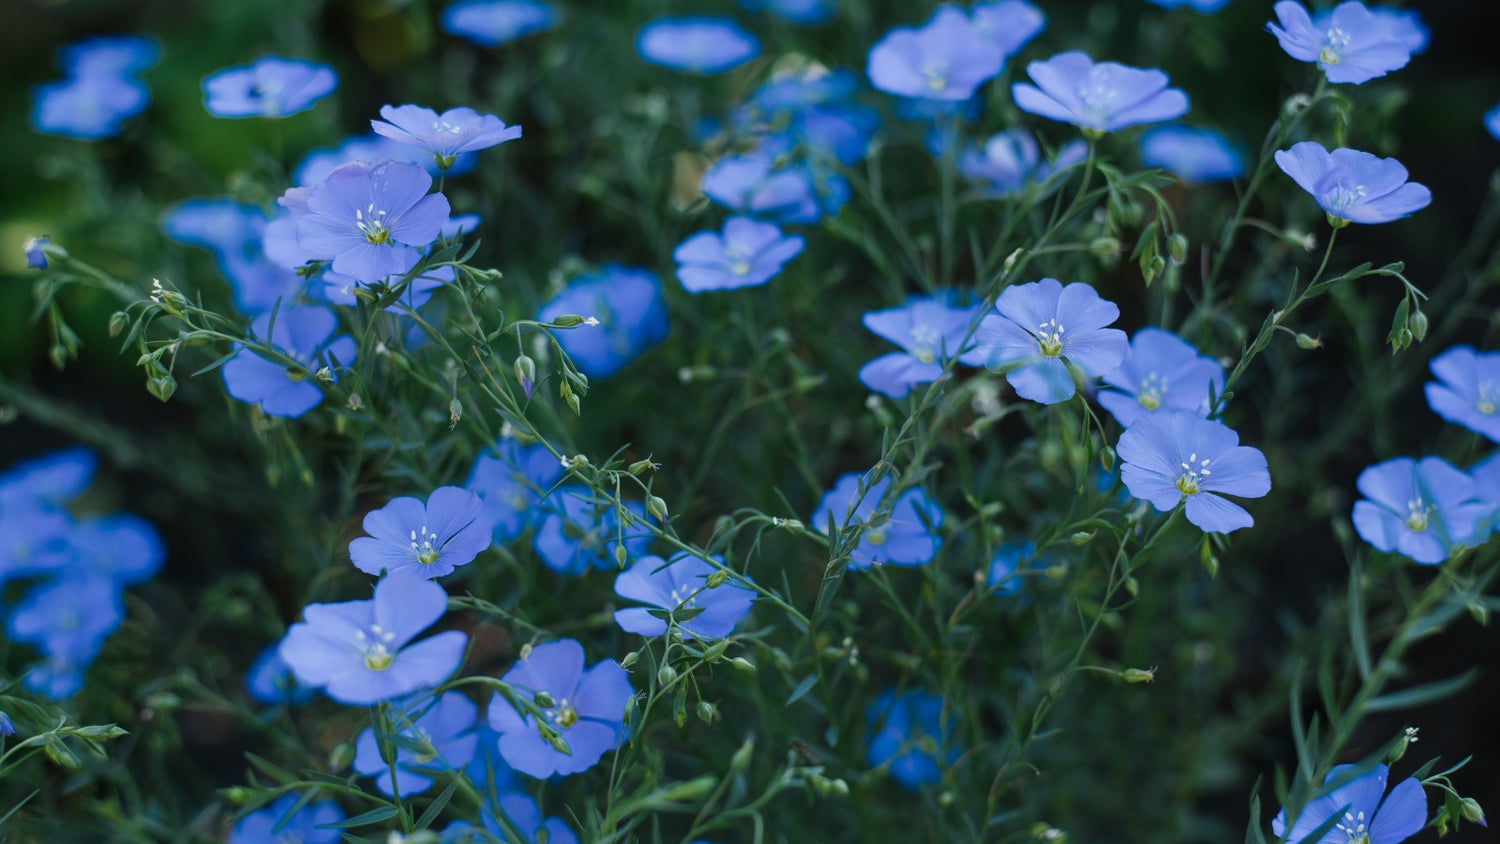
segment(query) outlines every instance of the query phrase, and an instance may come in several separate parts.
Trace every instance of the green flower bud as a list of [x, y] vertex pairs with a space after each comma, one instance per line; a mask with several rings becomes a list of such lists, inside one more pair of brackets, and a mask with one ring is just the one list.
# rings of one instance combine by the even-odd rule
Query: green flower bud
[[661, 521], [666, 521], [668, 516], [668, 511], [667, 506], [664, 500], [658, 496], [650, 495], [646, 501], [646, 508], [649, 513]]
[[730, 764], [730, 768], [731, 772], [739, 772], [745, 770], [752, 759], [754, 748], [754, 741], [753, 736], [747, 736], [741, 746], [736, 750], [731, 759]]
[[708, 589], [713, 589], [722, 585], [729, 578], [729, 573], [725, 570], [720, 569], [714, 572], [706, 579], [705, 584]]
[[629, 652], [619, 663], [621, 667], [628, 670], [630, 668], [639, 660], [640, 652]]
[[1154, 681], [1154, 675], [1157, 669], [1154, 667], [1150, 669], [1129, 668], [1119, 674], [1128, 683], [1150, 683]]
[[1295, 340], [1298, 347], [1307, 350], [1316, 350], [1322, 346], [1320, 338], [1310, 336], [1304, 333], [1299, 333], [1295, 335]]
[[639, 476], [648, 471], [654, 471], [660, 468], [660, 464], [654, 462], [648, 458], [636, 461], [629, 466], [628, 470], [632, 475]]
[[712, 724], [715, 716], [715, 707], [707, 701], [700, 700], [696, 706], [696, 712], [701, 721], [707, 724]]
[[146, 386], [150, 394], [163, 402], [167, 402], [175, 392], [176, 386], [175, 379], [168, 373], [164, 373], [148, 378]]
[[125, 330], [129, 323], [129, 316], [123, 311], [117, 311], [111, 315], [108, 325], [108, 333], [111, 338], [116, 337]]
[[1094, 537], [1096, 532], [1092, 531], [1087, 532], [1083, 531], [1079, 531], [1072, 534], [1070, 538], [1070, 543], [1075, 546], [1083, 546], [1091, 542]]
[[1477, 800], [1471, 797], [1461, 798], [1460, 804], [1461, 808], [1461, 816], [1468, 821], [1483, 826], [1488, 826], [1481, 806]]
[[1408, 327], [1414, 339], [1418, 342], [1422, 342], [1425, 338], [1429, 326], [1428, 319], [1424, 313], [1419, 310], [1411, 315], [1408, 322]]
[[1170, 236], [1167, 241], [1168, 251], [1172, 261], [1178, 264], [1182, 264], [1186, 261], [1189, 244], [1188, 238], [1183, 234], [1179, 232]]
[[564, 314], [558, 316], [553, 319], [552, 324], [554, 327], [565, 328], [570, 328], [585, 323], [585, 318], [575, 314]]
[[657, 675], [657, 679], [659, 686], [666, 687], [672, 684], [678, 676], [678, 672], [669, 664], [663, 664], [658, 670]]
[[755, 672], [757, 669], [755, 664], [744, 658], [740, 657], [736, 657], [729, 660], [730, 665], [737, 670], [749, 672]]
[[556, 704], [555, 700], [549, 692], [543, 690], [535, 692], [533, 700], [535, 704], [542, 709], [548, 709], [553, 708]]

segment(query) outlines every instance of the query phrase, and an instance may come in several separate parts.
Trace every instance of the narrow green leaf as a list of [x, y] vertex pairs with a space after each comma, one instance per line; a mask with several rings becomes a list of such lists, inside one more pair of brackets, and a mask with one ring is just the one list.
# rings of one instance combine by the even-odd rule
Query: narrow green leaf
[[1408, 708], [1447, 698], [1470, 685], [1478, 676], [1477, 666], [1453, 677], [1380, 696], [1370, 701], [1366, 706], [1367, 712], [1377, 712]]

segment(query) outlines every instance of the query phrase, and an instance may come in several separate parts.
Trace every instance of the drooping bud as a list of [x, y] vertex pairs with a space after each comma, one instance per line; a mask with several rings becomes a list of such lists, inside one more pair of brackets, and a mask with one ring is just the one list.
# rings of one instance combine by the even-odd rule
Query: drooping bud
[[526, 398], [531, 399], [535, 383], [535, 361], [530, 356], [523, 354], [515, 359], [514, 368], [516, 377]]
[[552, 324], [554, 327], [565, 328], [570, 328], [585, 323], [585, 318], [575, 314], [562, 314], [553, 319]]
[[1128, 683], [1150, 683], [1154, 681], [1154, 675], [1157, 669], [1154, 667], [1150, 669], [1129, 668], [1120, 673], [1121, 678]]

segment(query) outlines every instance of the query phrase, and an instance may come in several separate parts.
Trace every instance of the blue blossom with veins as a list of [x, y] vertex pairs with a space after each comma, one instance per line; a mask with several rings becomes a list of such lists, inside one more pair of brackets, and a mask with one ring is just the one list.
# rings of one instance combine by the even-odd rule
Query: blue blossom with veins
[[[668, 561], [656, 556], [643, 557], [616, 577], [614, 588], [617, 595], [670, 612], [697, 611], [692, 617], [677, 622], [684, 634], [700, 640], [721, 638], [730, 634], [738, 622], [749, 612], [756, 593], [728, 579], [710, 587], [708, 582], [721, 568], [682, 551]], [[615, 611], [615, 620], [625, 631], [649, 637], [660, 636], [669, 629], [666, 620], [641, 607], [630, 607]], [[723, 565], [722, 557], [714, 554], [714, 559]]]
[[1448, 558], [1455, 547], [1472, 542], [1494, 511], [1493, 505], [1482, 500], [1473, 478], [1440, 458], [1426, 457], [1420, 460], [1397, 458], [1366, 468], [1357, 479], [1356, 486], [1364, 498], [1355, 503], [1352, 516], [1355, 529], [1363, 539], [1382, 551], [1399, 553], [1423, 564], [1437, 564]]
[[1383, 158], [1354, 149], [1340, 148], [1329, 151], [1316, 142], [1306, 141], [1274, 154], [1277, 165], [1313, 198], [1326, 213], [1330, 224], [1337, 228], [1349, 223], [1378, 224], [1408, 216], [1431, 203], [1431, 193], [1424, 185], [1407, 181], [1407, 170], [1394, 158]]
[[776, 225], [756, 221], [749, 217], [735, 216], [726, 220], [722, 234], [711, 231], [697, 232], [676, 247], [672, 256], [679, 264], [677, 275], [684, 288], [692, 293], [762, 285], [781, 272], [785, 263], [801, 253], [806, 241], [799, 235], [784, 235]]
[[1425, 384], [1425, 394], [1432, 410], [1447, 421], [1461, 425], [1500, 444], [1500, 352], [1481, 353], [1469, 346], [1456, 346], [1431, 359], [1429, 367], [1439, 380]]
[[976, 312], [974, 308], [955, 307], [940, 299], [914, 296], [902, 307], [866, 312], [862, 318], [866, 327], [883, 338], [901, 346], [904, 351], [885, 354], [866, 363], [859, 371], [859, 379], [866, 387], [894, 399], [906, 396], [915, 385], [933, 381], [942, 375], [944, 362], [953, 359], [970, 366], [982, 366], [987, 354], [972, 343], [965, 346], [964, 341]]
[[356, 739], [356, 755], [352, 766], [358, 773], [376, 778], [377, 788], [386, 795], [408, 795], [421, 793], [431, 786], [435, 776], [466, 767], [475, 754], [478, 737], [474, 730], [478, 717], [478, 706], [460, 691], [448, 691], [435, 700], [417, 704], [418, 713], [402, 712], [392, 726], [396, 735], [423, 748], [419, 751], [398, 744], [394, 749], [396, 757], [394, 763], [389, 765], [383, 760], [374, 727], [366, 727]]
[[538, 778], [578, 773], [594, 766], [606, 752], [615, 748], [625, 734], [624, 714], [627, 703], [634, 694], [627, 672], [612, 659], [604, 659], [586, 669], [584, 650], [576, 640], [567, 639], [534, 646], [500, 678], [520, 695], [532, 696], [544, 691], [551, 697], [550, 706], [540, 706], [547, 724], [567, 744], [568, 752], [560, 750], [541, 735], [533, 715], [520, 713], [497, 694], [490, 703], [487, 715], [490, 727], [500, 734], [499, 747], [503, 759], [517, 771]]
[[[1427, 824], [1427, 801], [1421, 782], [1413, 777], [1406, 778], [1385, 794], [1389, 771], [1386, 765], [1378, 765], [1366, 773], [1354, 776], [1358, 769], [1356, 765], [1337, 765], [1330, 770], [1324, 781], [1325, 788], [1343, 782], [1326, 794], [1307, 803], [1288, 830], [1286, 809], [1282, 809], [1272, 821], [1272, 831], [1281, 840], [1311, 844], [1398, 844], [1420, 831]], [[1335, 816], [1340, 817], [1325, 834], [1315, 840], [1307, 837]]]
[[383, 570], [390, 574], [430, 578], [442, 576], [471, 561], [491, 544], [492, 523], [478, 495], [461, 487], [445, 486], [433, 491], [425, 504], [414, 497], [400, 497], [366, 515], [363, 525], [370, 536], [357, 538], [350, 543], [349, 552], [355, 566], [366, 573], [379, 575]]
[[450, 205], [441, 193], [428, 194], [433, 179], [422, 168], [405, 162], [384, 161], [372, 165], [357, 161], [338, 168], [305, 195], [307, 213], [296, 218], [296, 242], [315, 260], [331, 260], [332, 270], [368, 284], [386, 277], [410, 271], [420, 258], [420, 249], [435, 240], [450, 217]]
[[1317, 63], [1329, 82], [1359, 84], [1406, 66], [1414, 50], [1426, 45], [1419, 24], [1403, 16], [1377, 14], [1355, 0], [1341, 3], [1328, 14], [1313, 18], [1302, 4], [1293, 0], [1282, 0], [1272, 8], [1279, 22], [1267, 24], [1267, 31], [1275, 35], [1284, 51], [1295, 60]]
[[937, 532], [943, 521], [943, 509], [918, 486], [904, 490], [886, 507], [879, 506], [893, 480], [888, 476], [868, 485], [861, 494], [861, 474], [852, 472], [843, 475], [823, 497], [811, 517], [812, 527], [826, 534], [862, 526], [858, 544], [849, 554], [848, 567], [856, 571], [883, 564], [910, 566], [925, 565], [937, 555], [942, 540]]
[[1067, 51], [1043, 61], [1032, 61], [1026, 69], [1035, 84], [1015, 83], [1012, 87], [1013, 99], [1022, 111], [1078, 126], [1088, 135], [1097, 136], [1139, 124], [1165, 121], [1179, 117], [1189, 109], [1188, 96], [1179, 89], [1170, 87], [1167, 75], [1158, 69], [1142, 69], [1111, 62], [1096, 63], [1082, 51]]
[[1126, 428], [1143, 416], [1164, 412], [1183, 411], [1207, 417], [1210, 391], [1222, 392], [1224, 381], [1224, 369], [1216, 360], [1200, 354], [1194, 346], [1174, 333], [1155, 327], [1142, 328], [1131, 340], [1129, 350], [1120, 366], [1104, 378], [1104, 384], [1114, 389], [1099, 391], [1096, 400]]
[[1265, 457], [1258, 449], [1238, 444], [1238, 435], [1225, 425], [1183, 411], [1141, 416], [1120, 437], [1116, 451], [1122, 463], [1121, 477], [1133, 497], [1151, 502], [1154, 508], [1165, 513], [1183, 504], [1187, 520], [1207, 532], [1225, 533], [1254, 525], [1250, 513], [1222, 496], [1261, 497], [1270, 492], [1271, 482]]
[[371, 127], [375, 133], [400, 143], [424, 149], [431, 153], [438, 167], [444, 171], [452, 166], [460, 154], [480, 150], [520, 138], [522, 134], [522, 126], [508, 126], [497, 116], [479, 113], [468, 107], [452, 108], [440, 114], [431, 109], [409, 104], [400, 106], [386, 105], [379, 110], [383, 120], [371, 120]]
[[1088, 378], [1098, 377], [1112, 372], [1125, 357], [1128, 347], [1125, 332], [1107, 327], [1119, 317], [1118, 306], [1100, 298], [1092, 286], [1078, 281], [1065, 286], [1054, 279], [1046, 278], [1041, 281], [1007, 287], [996, 302], [996, 313], [985, 316], [976, 334], [977, 345], [986, 353], [986, 366], [994, 371], [1006, 371], [1006, 378], [1020, 397], [1048, 405], [1071, 399], [1077, 390], [1068, 363]]

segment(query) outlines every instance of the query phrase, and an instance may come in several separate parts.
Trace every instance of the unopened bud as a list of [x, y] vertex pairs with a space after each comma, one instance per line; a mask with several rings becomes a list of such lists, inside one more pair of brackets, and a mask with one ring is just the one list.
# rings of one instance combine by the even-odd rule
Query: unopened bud
[[111, 315], [108, 325], [108, 333], [111, 338], [116, 337], [125, 330], [129, 323], [129, 316], [123, 311], [117, 311]]
[[1186, 261], [1189, 244], [1188, 238], [1183, 234], [1179, 232], [1170, 236], [1167, 241], [1168, 251], [1172, 261], [1178, 264], [1182, 264]]
[[1315, 350], [1322, 347], [1321, 339], [1304, 333], [1299, 333], [1295, 335], [1295, 340], [1298, 347], [1307, 350]]
[[1106, 261], [1114, 259], [1121, 250], [1121, 245], [1118, 239], [1111, 237], [1103, 237], [1094, 239], [1089, 245], [1089, 250], [1096, 258]]
[[753, 737], [747, 737], [742, 744], [735, 752], [732, 756], [730, 762], [730, 769], [735, 772], [742, 771], [747, 768], [752, 758], [754, 749], [754, 741]]
[[700, 719], [707, 724], [712, 724], [715, 714], [715, 709], [713, 705], [707, 701], [700, 700], [696, 706], [696, 713]]
[[536, 705], [543, 709], [548, 709], [553, 708], [556, 704], [555, 700], [549, 692], [542, 690], [535, 693], [533, 699]]
[[568, 756], [572, 756], [571, 751], [566, 741], [560, 734], [554, 732], [546, 737], [553, 749]]
[[517, 380], [526, 398], [531, 398], [535, 383], [535, 361], [529, 356], [522, 354], [514, 361], [514, 369]]
[[1011, 252], [1007, 257], [1003, 263], [1003, 273], [1009, 273], [1013, 269], [1023, 252], [1023, 248], [1018, 248]]
[[706, 649], [703, 654], [703, 660], [711, 663], [716, 662], [724, 655], [730, 642], [721, 639]]
[[352, 742], [340, 742], [334, 746], [329, 755], [329, 772], [338, 773], [348, 768], [356, 756], [356, 748]]
[[459, 399], [455, 398], [450, 400], [448, 407], [450, 418], [450, 428], [456, 426], [461, 419], [463, 407]]
[[1477, 800], [1470, 797], [1460, 799], [1461, 815], [1465, 820], [1487, 828], [1487, 822], [1482, 808]]
[[1100, 451], [1099, 458], [1102, 466], [1106, 472], [1112, 471], [1116, 456], [1116, 453], [1113, 447], [1106, 446]]
[[659, 669], [657, 673], [658, 686], [667, 687], [678, 677], [678, 672], [669, 664], [663, 664]]
[[1091, 532], [1079, 531], [1072, 534], [1070, 538], [1070, 543], [1075, 546], [1080, 546], [1087, 545], [1094, 537], [1096, 532], [1090, 531]]
[[665, 501], [658, 496], [652, 495], [648, 495], [646, 502], [646, 508], [649, 513], [661, 521], [666, 521], [668, 514], [668, 509]]
[[716, 571], [709, 575], [705, 582], [707, 589], [713, 589], [719, 587], [728, 579], [729, 575], [727, 571], [721, 569]]
[[576, 394], [569, 392], [565, 397], [565, 401], [569, 407], [576, 416], [581, 417], [581, 404], [579, 398]]
[[1428, 319], [1422, 311], [1419, 310], [1412, 314], [1408, 321], [1408, 327], [1414, 339], [1420, 343], [1425, 339], [1429, 326]]
[[624, 568], [628, 561], [628, 552], [623, 544], [616, 544], [613, 551], [613, 555], [619, 568]]
[[628, 669], [632, 667], [639, 659], [639, 652], [630, 652], [621, 660], [619, 664], [621, 668]]
[[355, 285], [352, 291], [357, 300], [365, 304], [372, 305], [376, 304], [379, 300], [378, 294], [373, 290], [367, 287], [360, 285]]
[[1309, 95], [1305, 93], [1296, 93], [1283, 102], [1282, 111], [1283, 117], [1294, 117], [1308, 107], [1311, 103], [1311, 99]]
[[628, 467], [628, 471], [633, 475], [639, 476], [648, 471], [654, 471], [660, 468], [660, 464], [654, 462], [648, 458], [636, 461]]
[[1154, 675], [1157, 669], [1154, 667], [1150, 669], [1129, 668], [1120, 673], [1121, 678], [1128, 683], [1150, 683], [1154, 681]]
[[552, 322], [552, 326], [563, 328], [570, 328], [584, 323], [585, 319], [581, 316], [574, 314], [563, 314], [554, 318]]
[[742, 657], [736, 657], [729, 660], [730, 665], [737, 670], [748, 672], [755, 672], [757, 669], [753, 663]]
[[1403, 328], [1396, 333], [1396, 337], [1393, 343], [1394, 349], [1398, 351], [1409, 347], [1413, 341], [1414, 337], [1413, 332], [1407, 328]]
[[175, 392], [176, 386], [176, 381], [170, 374], [164, 373], [159, 375], [148, 377], [146, 386], [149, 393], [164, 403], [169, 400]]

